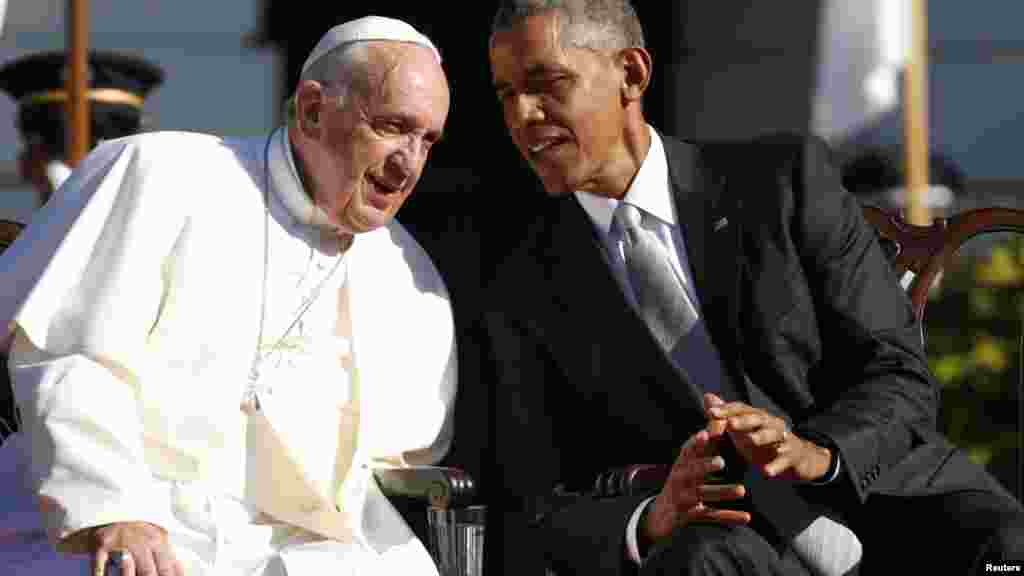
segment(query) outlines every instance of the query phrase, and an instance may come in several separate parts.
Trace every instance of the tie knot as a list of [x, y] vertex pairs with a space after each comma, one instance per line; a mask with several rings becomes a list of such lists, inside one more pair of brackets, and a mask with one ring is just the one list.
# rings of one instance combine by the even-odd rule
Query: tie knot
[[615, 217], [618, 221], [620, 226], [625, 230], [634, 230], [639, 229], [642, 219], [642, 214], [638, 208], [622, 201], [619, 205], [615, 213]]

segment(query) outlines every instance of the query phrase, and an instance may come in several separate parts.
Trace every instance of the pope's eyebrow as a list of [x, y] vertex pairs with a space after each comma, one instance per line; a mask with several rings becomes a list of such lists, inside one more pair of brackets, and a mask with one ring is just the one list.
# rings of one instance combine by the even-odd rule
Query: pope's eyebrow
[[374, 121], [388, 123], [395, 123], [401, 126], [402, 131], [422, 131], [425, 138], [433, 144], [438, 142], [444, 138], [444, 130], [434, 130], [427, 127], [423, 126], [415, 116], [404, 112], [395, 112], [381, 115]]

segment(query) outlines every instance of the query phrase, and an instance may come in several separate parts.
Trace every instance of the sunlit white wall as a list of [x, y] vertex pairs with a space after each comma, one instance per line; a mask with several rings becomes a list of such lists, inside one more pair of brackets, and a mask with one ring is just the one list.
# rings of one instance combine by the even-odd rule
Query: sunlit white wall
[[[821, 0], [789, 0], [781, 11], [777, 2], [749, 0], [685, 3], [678, 39], [674, 97], [680, 104], [680, 117], [673, 128], [677, 134], [713, 139], [746, 136], [759, 132], [783, 129], [805, 129], [810, 125], [806, 95], [813, 63], [813, 21], [800, 21]], [[1017, 181], [1024, 180], [1021, 142], [1024, 126], [1024, 2], [971, 2], [952, 0], [928, 1], [930, 57], [929, 75], [930, 141], [932, 147], [950, 156], [965, 170], [970, 181]], [[860, 145], [898, 145], [902, 140], [902, 115], [894, 113], [883, 116], [877, 126], [864, 127], [852, 141]], [[844, 0], [851, 5], [862, 0]]]

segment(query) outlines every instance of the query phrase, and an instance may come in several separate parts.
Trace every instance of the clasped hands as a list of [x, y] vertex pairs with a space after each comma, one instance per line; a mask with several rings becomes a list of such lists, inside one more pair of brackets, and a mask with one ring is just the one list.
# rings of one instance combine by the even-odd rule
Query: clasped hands
[[746, 488], [741, 484], [715, 483], [708, 480], [708, 476], [723, 471], [725, 464], [717, 446], [727, 435], [740, 457], [766, 477], [795, 481], [813, 481], [826, 475], [831, 462], [831, 451], [798, 436], [789, 430], [785, 420], [760, 409], [738, 402], [726, 403], [714, 394], [704, 394], [704, 405], [708, 425], [687, 440], [675, 462], [661, 491], [649, 506], [640, 529], [642, 539], [651, 544], [670, 534], [676, 527], [695, 522], [735, 525], [750, 523], [750, 514], [744, 511], [732, 510], [722, 505], [745, 496]]

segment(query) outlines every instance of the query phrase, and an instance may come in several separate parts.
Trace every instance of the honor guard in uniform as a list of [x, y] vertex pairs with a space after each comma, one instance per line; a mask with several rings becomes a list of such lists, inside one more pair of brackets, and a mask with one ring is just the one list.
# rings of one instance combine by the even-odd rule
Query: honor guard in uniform
[[[891, 149], [871, 148], [857, 155], [842, 165], [842, 185], [864, 203], [870, 204], [891, 212], [902, 211], [906, 206], [905, 184], [906, 180], [901, 149]], [[937, 217], [953, 213], [957, 199], [966, 196], [966, 177], [962, 169], [949, 158], [933, 151], [929, 157], [929, 186], [922, 201]]]
[[[874, 206], [893, 214], [899, 213], [904, 214], [907, 206], [906, 189], [906, 179], [902, 149], [869, 148], [844, 163], [841, 168], [842, 185], [864, 204]], [[922, 197], [922, 203], [935, 217], [947, 217], [957, 212], [957, 200], [966, 197], [966, 176], [962, 169], [949, 158], [933, 151], [929, 156], [929, 184]], [[907, 269], [901, 278], [901, 286], [908, 287], [915, 275], [913, 271]], [[891, 258], [895, 258], [896, 245], [883, 240], [882, 245]], [[937, 288], [943, 275], [941, 270], [933, 282], [932, 289]]]
[[[71, 171], [65, 162], [66, 123], [68, 95], [66, 80], [69, 69], [65, 52], [44, 52], [31, 54], [7, 63], [0, 68], [0, 88], [18, 103], [16, 125], [22, 139], [23, 148], [19, 155], [19, 173], [25, 180], [31, 182], [37, 193], [37, 205], [42, 206]], [[164, 80], [164, 72], [154, 64], [139, 57], [121, 53], [96, 51], [90, 53], [88, 59], [88, 93], [91, 121], [90, 149], [103, 140], [113, 139], [139, 132], [144, 127], [143, 105], [145, 97]]]

